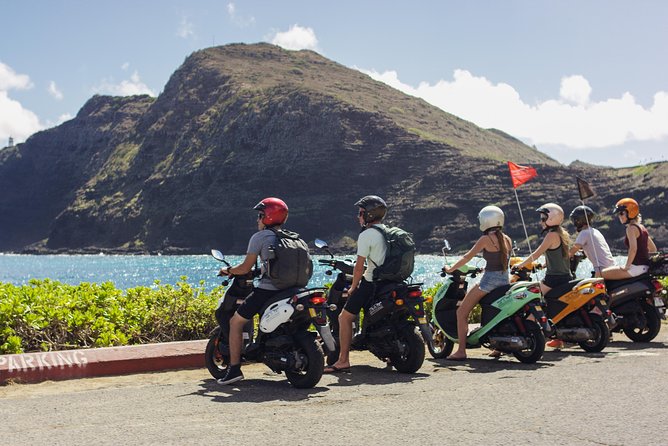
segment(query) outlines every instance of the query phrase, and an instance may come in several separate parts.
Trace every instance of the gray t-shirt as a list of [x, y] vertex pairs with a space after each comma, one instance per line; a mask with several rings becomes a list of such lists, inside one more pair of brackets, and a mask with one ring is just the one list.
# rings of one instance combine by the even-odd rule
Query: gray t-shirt
[[603, 235], [596, 228], [587, 228], [578, 233], [575, 244], [581, 245], [587, 257], [591, 262], [594, 267], [595, 271], [599, 272], [604, 268], [616, 265], [615, 261], [611, 254], [610, 249]]
[[250, 239], [247, 251], [248, 254], [255, 254], [259, 256], [261, 261], [261, 270], [262, 274], [257, 287], [266, 290], [278, 290], [278, 288], [274, 286], [270, 278], [266, 276], [267, 266], [267, 261], [270, 260], [271, 253], [269, 247], [276, 244], [276, 236], [274, 232], [268, 229], [264, 229], [255, 233]]

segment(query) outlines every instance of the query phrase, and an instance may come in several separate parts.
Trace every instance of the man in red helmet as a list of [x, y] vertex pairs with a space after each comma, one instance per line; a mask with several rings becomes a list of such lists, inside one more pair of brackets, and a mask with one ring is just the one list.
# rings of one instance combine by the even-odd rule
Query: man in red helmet
[[262, 274], [259, 282], [252, 292], [239, 307], [230, 321], [229, 345], [230, 353], [230, 364], [224, 377], [217, 381], [221, 384], [229, 384], [239, 381], [244, 378], [240, 368], [243, 326], [258, 313], [264, 304], [280, 290], [275, 286], [265, 272], [267, 271], [267, 263], [272, 257], [270, 248], [274, 245], [276, 238], [276, 233], [270, 229], [278, 230], [284, 224], [288, 217], [288, 207], [284, 201], [278, 198], [270, 197], [262, 200], [253, 209], [258, 211], [257, 221], [258, 231], [250, 238], [246, 256], [241, 264], [231, 267], [221, 269], [220, 275], [243, 275], [248, 273], [255, 264], [259, 255], [262, 263]]

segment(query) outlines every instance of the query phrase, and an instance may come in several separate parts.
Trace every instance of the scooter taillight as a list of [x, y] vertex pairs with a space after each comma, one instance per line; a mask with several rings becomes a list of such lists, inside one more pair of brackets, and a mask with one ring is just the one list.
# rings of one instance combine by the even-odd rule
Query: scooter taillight
[[528, 290], [529, 292], [539, 294], [540, 292], [540, 288], [536, 286], [532, 286], [528, 288]]
[[418, 289], [416, 290], [412, 290], [408, 292], [408, 297], [411, 298], [417, 298], [422, 296], [422, 290]]
[[661, 283], [657, 280], [653, 280], [652, 282], [656, 292], [659, 293], [664, 289]]
[[309, 300], [311, 304], [316, 305], [320, 305], [325, 303], [326, 299], [323, 293], [315, 293]]
[[594, 283], [594, 288], [599, 289], [605, 289], [605, 285], [606, 284], [598, 282], [600, 283]]

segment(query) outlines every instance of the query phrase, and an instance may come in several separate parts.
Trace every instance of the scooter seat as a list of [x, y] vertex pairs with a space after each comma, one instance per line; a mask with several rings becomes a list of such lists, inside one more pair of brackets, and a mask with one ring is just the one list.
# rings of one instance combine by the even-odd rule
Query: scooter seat
[[620, 287], [633, 282], [650, 279], [650, 275], [646, 273], [639, 276], [634, 277], [626, 279], [616, 280], [605, 280], [606, 290], [607, 288], [608, 293], [613, 290]]
[[491, 305], [497, 300], [501, 297], [511, 288], [511, 284], [507, 284], [509, 285], [504, 285], [500, 287], [496, 288], [484, 296], [480, 301], [480, 305]]
[[279, 291], [266, 302], [262, 307], [258, 314], [262, 315], [268, 307], [276, 302], [283, 300], [287, 298], [295, 295], [306, 289], [304, 288], [292, 287], [294, 288], [290, 288], [283, 290]]
[[563, 284], [559, 285], [548, 292], [544, 297], [547, 299], [557, 299], [573, 289], [573, 287], [582, 281], [582, 279], [575, 279]]

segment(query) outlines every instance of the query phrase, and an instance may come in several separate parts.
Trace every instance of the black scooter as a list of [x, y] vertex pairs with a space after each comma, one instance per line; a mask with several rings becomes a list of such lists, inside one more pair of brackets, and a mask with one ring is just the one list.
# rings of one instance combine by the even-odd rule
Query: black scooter
[[[290, 288], [279, 292], [266, 303], [260, 311], [259, 328], [256, 335], [253, 319], [244, 326], [243, 335], [242, 359], [251, 362], [262, 362], [276, 373], [285, 372], [288, 381], [296, 388], [312, 388], [321, 380], [324, 367], [324, 360], [321, 342], [329, 349], [335, 348], [330, 328], [327, 322], [325, 289], [321, 288], [308, 289], [298, 288]], [[245, 276], [233, 276], [222, 283], [228, 287], [219, 302], [216, 311], [216, 318], [219, 325], [210, 335], [205, 352], [205, 363], [212, 376], [217, 379], [224, 377], [229, 363], [229, 321], [236, 310], [253, 290], [253, 279], [257, 274], [257, 268]], [[230, 267], [220, 251], [212, 250], [212, 257]], [[308, 330], [312, 326], [316, 327], [317, 332]]]
[[[360, 328], [354, 328], [351, 348], [355, 350], [368, 350], [380, 359], [387, 362], [401, 373], [414, 373], [422, 366], [425, 355], [425, 345], [423, 338], [431, 342], [431, 331], [425, 316], [421, 283], [380, 282], [373, 297], [364, 308]], [[315, 244], [317, 248], [323, 249], [330, 255], [331, 259], [320, 259], [319, 263], [330, 267], [329, 276], [335, 270], [340, 271], [337, 280], [328, 292], [329, 315], [333, 331], [338, 340], [338, 317], [347, 299], [346, 289], [351, 285], [353, 268], [350, 263], [335, 259], [326, 242], [316, 239]], [[336, 362], [339, 350], [337, 345], [336, 349], [328, 351], [328, 364]]]

